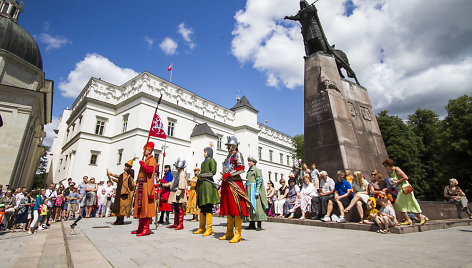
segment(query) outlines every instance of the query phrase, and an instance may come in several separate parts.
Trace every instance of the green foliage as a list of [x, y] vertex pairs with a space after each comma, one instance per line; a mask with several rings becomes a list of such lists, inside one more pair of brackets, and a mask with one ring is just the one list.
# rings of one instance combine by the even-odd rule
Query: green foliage
[[49, 152], [50, 148], [51, 147], [45, 146], [44, 154], [43, 154], [38, 162], [38, 164], [37, 168], [32, 187], [33, 189], [40, 188], [45, 188], [46, 186], [46, 178], [47, 172], [46, 174], [47, 162], [47, 156]]
[[419, 109], [409, 116], [406, 123], [396, 116], [390, 116], [387, 111], [380, 112], [377, 118], [382, 135], [390, 158], [394, 160], [405, 172], [416, 190], [415, 195], [419, 198], [427, 200], [444, 200], [443, 193], [443, 188], [447, 185], [450, 178], [456, 178], [459, 182], [462, 189], [468, 196], [472, 196], [472, 171], [470, 167], [472, 163], [472, 97], [465, 95], [456, 99], [450, 100], [446, 107], [447, 115], [442, 121], [434, 111], [423, 109]]
[[294, 136], [292, 139], [292, 143], [295, 148], [295, 154], [293, 157], [296, 159], [304, 159], [304, 135], [302, 134], [301, 134]]
[[381, 111], [377, 117], [377, 119], [389, 157], [395, 161], [397, 166], [398, 166], [406, 173], [410, 180], [410, 183], [414, 186], [416, 191], [415, 195], [419, 198], [424, 198], [429, 189], [429, 185], [425, 180], [425, 172], [420, 161], [420, 154], [425, 149], [421, 140], [402, 119], [396, 116], [392, 116], [388, 115], [388, 111]]
[[472, 193], [472, 172], [471, 168], [472, 160], [472, 97], [465, 95], [456, 99], [450, 100], [446, 106], [447, 114], [443, 121], [443, 130], [441, 142], [441, 146], [444, 151], [442, 159], [443, 166], [446, 171], [447, 177], [445, 177], [446, 181], [454, 176], [459, 182], [461, 187], [466, 193], [470, 197]]
[[408, 121], [407, 123], [409, 127], [422, 142], [424, 146], [420, 153], [419, 157], [422, 167], [425, 172], [425, 177], [429, 186], [429, 191], [423, 193], [426, 200], [438, 200], [442, 198], [443, 186], [448, 183], [443, 178], [443, 170], [441, 167], [441, 151], [440, 140], [441, 124], [439, 120], [439, 116], [431, 110], [423, 109], [418, 109], [415, 113], [408, 116]]

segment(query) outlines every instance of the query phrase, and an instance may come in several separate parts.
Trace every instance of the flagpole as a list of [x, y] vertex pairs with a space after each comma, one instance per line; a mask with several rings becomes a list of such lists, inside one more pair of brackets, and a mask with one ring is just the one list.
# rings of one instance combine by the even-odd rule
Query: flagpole
[[173, 65], [171, 69], [170, 72], [171, 70], [170, 77], [170, 82], [172, 82], [172, 77], [173, 67]]
[[[144, 145], [142, 161], [144, 161], [144, 157], [146, 154], [146, 148], [149, 141], [149, 139], [151, 136], [151, 132], [149, 129], [148, 135], [148, 139], [147, 137], [146, 144]], [[153, 118], [154, 120], [154, 116], [157, 112], [157, 108], [159, 108], [159, 104], [161, 104], [162, 97], [162, 93], [161, 96], [157, 102], [156, 109], [154, 111]], [[134, 191], [133, 196], [133, 206], [136, 196], [136, 191]], [[154, 219], [157, 223], [157, 211], [156, 214], [156, 218]], [[154, 208], [156, 205], [156, 203], [154, 203]], [[152, 121], [151, 123], [151, 128], [152, 126]], [[157, 230], [157, 226], [156, 224], [156, 228]], [[138, 185], [134, 186], [137, 187], [137, 186]], [[154, 181], [154, 178], [153, 179]]]
[[[155, 228], [157, 231], [158, 223], [158, 219], [157, 221], [158, 216], [158, 212], [160, 199], [160, 186], [159, 188], [160, 183], [161, 182], [157, 181], [158, 189], [158, 193], [156, 203], [156, 209], [155, 224]], [[161, 174], [161, 179], [163, 179], [164, 175], [164, 169], [165, 155], [165, 151], [166, 147], [167, 139], [165, 139], [165, 143], [163, 147], [163, 153], [162, 162], [161, 167], [162, 165]], [[160, 212], [163, 213], [163, 212], [164, 211]]]
[[162, 171], [161, 175], [162, 173], [161, 180], [164, 176], [164, 167], [165, 161], [164, 163], [165, 157], [165, 153], [167, 140], [166, 138], [165, 143], [163, 149], [163, 154], [162, 163], [161, 167], [162, 165]]
[[[142, 160], [144, 161], [145, 153], [146, 149], [146, 145], [148, 144], [150, 137], [150, 130], [148, 133], [147, 140], [145, 144], [145, 146], [143, 152]], [[158, 107], [161, 102], [162, 98], [162, 93], [159, 99], [156, 107], [153, 116], [157, 113]], [[152, 127], [152, 122], [151, 125]]]

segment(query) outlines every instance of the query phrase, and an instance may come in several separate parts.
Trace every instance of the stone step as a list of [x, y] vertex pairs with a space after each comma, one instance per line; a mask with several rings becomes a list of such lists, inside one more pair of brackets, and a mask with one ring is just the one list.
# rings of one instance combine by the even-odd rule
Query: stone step
[[12, 267], [38, 267], [39, 265], [42, 254], [46, 240], [47, 236], [49, 233], [50, 229], [44, 229], [46, 230], [41, 230], [34, 234], [29, 236], [29, 240], [30, 239], [19, 254], [17, 260]]
[[65, 242], [66, 248], [70, 259], [71, 267], [80, 268], [101, 267], [99, 268], [112, 267], [112, 266], [95, 246], [87, 237], [81, 230], [79, 226], [75, 227], [73, 232], [71, 232], [70, 224], [73, 222], [62, 222], [63, 230], [63, 238]]
[[[390, 229], [392, 233], [400, 234], [404, 234], [408, 233], [430, 231], [432, 230], [443, 229], [460, 226], [468, 226], [472, 225], [472, 219], [448, 219], [446, 220], [431, 220], [421, 226], [417, 224], [410, 226], [397, 226]], [[307, 219], [303, 220], [292, 218], [293, 219], [285, 218], [279, 218], [269, 217], [266, 221], [273, 222], [304, 225], [324, 227], [332, 228], [345, 229], [357, 230], [366, 231], [377, 231], [378, 227], [374, 225], [366, 224], [362, 224], [350, 222], [343, 223], [331, 222], [325, 222], [317, 220], [311, 220]]]
[[50, 225], [44, 245], [42, 253], [38, 267], [50, 268], [55, 267], [68, 267], [68, 261], [67, 257], [63, 231], [61, 222], [55, 222]]

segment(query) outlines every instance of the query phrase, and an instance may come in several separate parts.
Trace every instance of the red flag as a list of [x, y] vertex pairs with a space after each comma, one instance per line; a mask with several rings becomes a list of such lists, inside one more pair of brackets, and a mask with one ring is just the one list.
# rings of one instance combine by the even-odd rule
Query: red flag
[[168, 71], [171, 71], [173, 67], [173, 63], [168, 67]]
[[149, 132], [149, 136], [151, 136], [166, 139], [166, 134], [164, 130], [164, 126], [160, 118], [157, 114], [157, 110], [156, 113], [154, 115], [151, 127]]

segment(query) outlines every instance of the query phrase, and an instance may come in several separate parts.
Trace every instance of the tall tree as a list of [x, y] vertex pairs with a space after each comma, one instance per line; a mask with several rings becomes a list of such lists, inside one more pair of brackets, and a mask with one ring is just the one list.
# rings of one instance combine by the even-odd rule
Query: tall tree
[[46, 186], [46, 178], [47, 172], [46, 174], [47, 162], [47, 156], [49, 152], [50, 148], [49, 146], [45, 146], [44, 153], [39, 160], [37, 168], [32, 187], [33, 189], [38, 188], [45, 188]]
[[409, 115], [407, 124], [415, 134], [422, 142], [424, 146], [419, 155], [421, 165], [425, 172], [425, 178], [429, 186], [429, 191], [424, 192], [424, 197], [429, 200], [437, 200], [442, 199], [442, 191], [444, 184], [443, 170], [440, 165], [441, 161], [441, 148], [440, 141], [441, 123], [437, 114], [431, 110], [425, 109], [417, 109], [414, 114]]
[[406, 173], [410, 180], [410, 182], [415, 188], [415, 195], [419, 198], [424, 198], [426, 193], [429, 191], [429, 186], [425, 179], [425, 172], [420, 161], [420, 154], [424, 149], [422, 141], [405, 123], [402, 119], [397, 116], [390, 116], [385, 109], [378, 114], [377, 119], [389, 157], [395, 161], [397, 166], [398, 166]]
[[301, 134], [294, 136], [292, 139], [292, 143], [295, 148], [295, 155], [292, 157], [294, 157], [298, 160], [299, 159], [304, 159], [304, 135], [302, 134]]
[[442, 142], [442, 147], [444, 147], [445, 151], [442, 165], [447, 172], [447, 180], [454, 176], [460, 183], [460, 185], [463, 190], [470, 195], [472, 194], [472, 169], [470, 168], [472, 161], [472, 98], [467, 95], [464, 95], [460, 97], [449, 101], [446, 107], [447, 115], [444, 120], [444, 130]]

